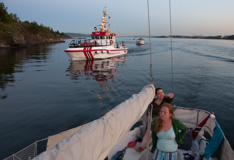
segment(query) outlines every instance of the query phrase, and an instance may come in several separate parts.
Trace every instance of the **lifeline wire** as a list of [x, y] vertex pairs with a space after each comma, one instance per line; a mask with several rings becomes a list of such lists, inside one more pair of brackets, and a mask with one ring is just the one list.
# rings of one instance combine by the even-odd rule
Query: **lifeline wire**
[[147, 4], [148, 16], [148, 24], [149, 38], [150, 53], [150, 81], [153, 85], [154, 79], [153, 81], [152, 67], [152, 56], [151, 43], [151, 39], [150, 26], [150, 22], [149, 7], [149, 0], [147, 0]]
[[170, 22], [170, 33], [171, 47], [171, 65], [172, 79], [172, 93], [174, 93], [173, 90], [174, 90], [173, 87], [174, 89], [173, 84], [173, 60], [172, 47], [172, 29], [171, 16], [171, 1], [169, 0], [169, 8]]
[[[150, 26], [150, 22], [149, 7], [149, 0], [147, 0], [147, 4], [148, 18], [148, 24], [149, 38], [150, 54], [150, 80], [153, 85], [153, 83], [154, 79], [153, 81], [152, 66], [152, 56], [151, 43], [151, 39]], [[151, 106], [150, 108], [149, 106], [150, 110], [148, 110], [148, 125], [146, 133], [147, 131], [147, 140], [146, 151], [147, 149], [146, 156], [146, 160], [148, 160], [149, 156], [149, 143], [150, 135], [151, 123], [152, 109], [152, 104], [148, 105]]]

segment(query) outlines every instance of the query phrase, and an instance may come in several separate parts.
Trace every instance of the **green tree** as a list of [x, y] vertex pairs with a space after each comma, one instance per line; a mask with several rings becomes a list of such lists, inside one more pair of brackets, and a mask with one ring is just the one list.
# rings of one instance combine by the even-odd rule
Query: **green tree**
[[10, 15], [13, 21], [16, 22], [20, 22], [20, 18], [16, 16], [18, 15], [11, 13]]
[[7, 9], [7, 7], [5, 7], [4, 3], [0, 3], [0, 22], [7, 23], [12, 23], [13, 21], [12, 17], [8, 14]]

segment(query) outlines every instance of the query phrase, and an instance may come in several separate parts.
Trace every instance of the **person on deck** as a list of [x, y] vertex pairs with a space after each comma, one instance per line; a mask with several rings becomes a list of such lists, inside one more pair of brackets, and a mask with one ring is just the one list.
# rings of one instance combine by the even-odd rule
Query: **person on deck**
[[[154, 99], [151, 103], [153, 106], [152, 117], [155, 118], [159, 116], [160, 110], [163, 103], [171, 103], [173, 101], [174, 97], [174, 93], [169, 93], [165, 95], [163, 89], [161, 88], [156, 88], [155, 92], [156, 96], [156, 98], [154, 98]], [[134, 149], [138, 152], [142, 152], [146, 147], [147, 143], [147, 132], [146, 132], [142, 140], [142, 142], [140, 146], [138, 148], [137, 145]], [[150, 132], [150, 137], [149, 142], [150, 146], [152, 144], [151, 137], [152, 132]]]
[[160, 113], [160, 116], [153, 121], [152, 132], [152, 143], [153, 143], [152, 147], [151, 152], [154, 152], [153, 160], [162, 160], [160, 159], [169, 160], [176, 160], [177, 158], [177, 152], [178, 146], [182, 144], [183, 143], [183, 139], [186, 134], [187, 130], [187, 128], [181, 121], [174, 118], [173, 117], [174, 108], [173, 108], [171, 104], [165, 102], [162, 106]]
[[152, 102], [153, 106], [152, 117], [154, 118], [158, 117], [161, 109], [162, 104], [165, 103], [171, 103], [173, 101], [174, 97], [174, 93], [169, 93], [165, 95], [163, 89], [161, 88], [156, 88], [155, 95], [156, 93], [157, 98], [155, 98]]
[[125, 47], [125, 44], [123, 40], [122, 42], [122, 47], [126, 48]]

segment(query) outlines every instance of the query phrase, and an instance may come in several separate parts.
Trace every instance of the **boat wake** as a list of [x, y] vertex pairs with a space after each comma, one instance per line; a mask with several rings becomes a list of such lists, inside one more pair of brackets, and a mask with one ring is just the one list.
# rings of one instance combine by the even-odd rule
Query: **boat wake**
[[221, 56], [216, 55], [212, 55], [212, 53], [208, 54], [210, 53], [206, 54], [208, 53], [196, 52], [191, 51], [187, 51], [185, 52], [200, 56], [212, 58], [217, 60], [220, 61], [228, 62], [233, 63], [234, 62], [234, 58]]
[[210, 44], [209, 43], [203, 44], [203, 41], [201, 40], [193, 44], [190, 43], [193, 41], [186, 41], [188, 42], [181, 45], [184, 45], [179, 48], [177, 48], [177, 50], [181, 50], [182, 52], [189, 53], [200, 56], [205, 57], [212, 58], [218, 61], [220, 61], [232, 63], [234, 62], [233, 48], [230, 46], [223, 46], [223, 44], [218, 41], [217, 43], [213, 44], [214, 43]]

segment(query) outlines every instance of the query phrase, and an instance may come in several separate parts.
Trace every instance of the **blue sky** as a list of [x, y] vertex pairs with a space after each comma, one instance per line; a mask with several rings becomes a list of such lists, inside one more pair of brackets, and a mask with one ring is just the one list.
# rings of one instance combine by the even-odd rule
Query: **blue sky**
[[[65, 0], [0, 0], [6, 5], [8, 13], [16, 13], [19, 18], [23, 21], [27, 20], [30, 21], [35, 21], [39, 24], [43, 24], [61, 32], [69, 32], [90, 34], [95, 26], [100, 24], [102, 16], [102, 12], [105, 6], [107, 7], [107, 11], [111, 17], [110, 21], [111, 31], [121, 36], [142, 35], [148, 35], [147, 0]], [[201, 35], [205, 36], [222, 35], [234, 35], [234, 0], [171, 0], [172, 24], [172, 35]], [[169, 0], [149, 0], [150, 10], [151, 35], [170, 35], [169, 20]]]

